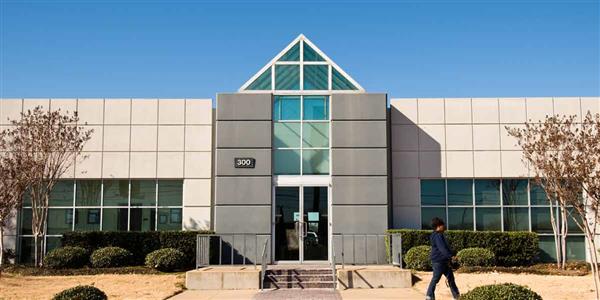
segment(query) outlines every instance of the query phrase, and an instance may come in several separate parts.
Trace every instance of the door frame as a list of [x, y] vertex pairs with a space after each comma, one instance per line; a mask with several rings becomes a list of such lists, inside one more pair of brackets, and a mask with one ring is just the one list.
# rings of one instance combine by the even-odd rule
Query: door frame
[[[273, 264], [326, 264], [331, 262], [332, 256], [332, 250], [331, 246], [332, 240], [332, 189], [330, 176], [316, 175], [308, 176], [281, 175], [277, 176], [273, 176], [271, 211], [271, 241], [271, 253], [273, 253]], [[327, 216], [328, 214], [327, 227], [328, 230], [327, 235], [327, 260], [304, 260], [304, 237], [299, 234], [299, 260], [289, 260], [280, 261], [276, 260], [275, 256], [276, 238], [275, 234], [276, 192], [276, 187], [298, 187], [299, 191], [299, 210], [302, 221], [304, 217], [304, 187], [327, 187]]]

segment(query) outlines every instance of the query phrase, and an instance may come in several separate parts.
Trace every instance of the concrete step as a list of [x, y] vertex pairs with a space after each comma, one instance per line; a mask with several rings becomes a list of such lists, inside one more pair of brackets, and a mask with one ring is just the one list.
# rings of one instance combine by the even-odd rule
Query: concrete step
[[267, 270], [268, 275], [269, 274], [280, 275], [293, 275], [291, 274], [302, 275], [323, 274], [332, 274], [332, 270], [330, 269], [273, 269], [271, 270]]
[[291, 281], [309, 282], [316, 281], [333, 281], [335, 277], [331, 274], [326, 274], [292, 275], [280, 275], [266, 274], [266, 277], [276, 282]]
[[298, 288], [302, 289], [323, 288], [334, 288], [335, 285], [333, 281], [313, 281], [309, 282], [291, 281], [285, 281], [283, 282], [265, 282], [265, 288], [288, 289]]
[[264, 285], [266, 288], [289, 289], [335, 288], [334, 276], [332, 270], [327, 268], [292, 268], [288, 269], [280, 268], [267, 270], [265, 276]]

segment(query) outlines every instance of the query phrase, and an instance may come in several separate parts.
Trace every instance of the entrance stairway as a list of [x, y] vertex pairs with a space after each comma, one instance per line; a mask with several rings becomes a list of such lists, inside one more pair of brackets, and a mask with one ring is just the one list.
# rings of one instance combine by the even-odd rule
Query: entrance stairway
[[332, 269], [322, 266], [317, 267], [292, 267], [284, 268], [280, 267], [269, 269], [265, 272], [264, 288], [286, 289], [295, 288], [303, 289], [318, 288], [329, 288], [333, 289], [335, 286], [335, 278]]

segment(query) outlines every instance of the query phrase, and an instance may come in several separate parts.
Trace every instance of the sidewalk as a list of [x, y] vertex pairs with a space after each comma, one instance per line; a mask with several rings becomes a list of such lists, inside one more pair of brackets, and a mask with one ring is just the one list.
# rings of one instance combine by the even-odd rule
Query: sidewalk
[[388, 289], [351, 289], [339, 291], [334, 291], [327, 289], [309, 289], [303, 290], [297, 289], [275, 290], [266, 290], [262, 292], [255, 290], [188, 290], [169, 299], [176, 300], [238, 300], [287, 299], [291, 300], [296, 299], [318, 300], [361, 299], [378, 299], [385, 300], [390, 299], [411, 300], [424, 298], [424, 294], [419, 292], [412, 288], [408, 288], [394, 289], [390, 288]]

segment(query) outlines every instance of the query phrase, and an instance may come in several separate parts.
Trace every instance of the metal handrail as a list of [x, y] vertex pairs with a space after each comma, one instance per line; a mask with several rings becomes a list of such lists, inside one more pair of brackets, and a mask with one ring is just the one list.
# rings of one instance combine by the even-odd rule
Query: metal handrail
[[[341, 253], [342, 269], [344, 268], [347, 260], [346, 255], [347, 249], [345, 241], [350, 238], [352, 243], [351, 254], [351, 265], [368, 264], [389, 264], [402, 267], [402, 237], [400, 233], [388, 233], [386, 234], [333, 234], [333, 238], [337, 237], [341, 237]], [[386, 260], [384, 261], [380, 260], [380, 244], [383, 244], [386, 254]], [[361, 243], [362, 241], [363, 254], [357, 256], [357, 243]], [[375, 238], [376, 242], [374, 246], [368, 244], [368, 238]], [[373, 250], [375, 250], [375, 259], [370, 261], [370, 259]], [[360, 262], [361, 257], [365, 261]], [[384, 242], [380, 243], [382, 239]]]
[[[232, 234], [201, 234], [197, 235], [196, 254], [196, 268], [205, 267], [211, 265], [211, 240], [218, 237], [218, 261], [212, 264], [223, 265], [223, 254], [224, 246], [228, 246], [230, 248], [229, 259], [229, 265], [234, 265], [236, 260], [236, 251], [241, 249], [241, 265], [246, 265], [251, 258], [255, 269], [257, 268], [257, 264], [259, 257], [259, 243], [258, 241], [259, 237], [264, 237], [268, 242], [271, 238], [271, 234], [260, 234], [234, 233]], [[250, 245], [254, 244], [254, 257], [249, 257], [247, 252], [248, 240], [250, 240]], [[240, 242], [240, 237], [244, 240]], [[228, 241], [223, 239], [228, 239]]]
[[337, 280], [336, 263], [334, 247], [334, 243], [331, 244], [332, 256], [331, 265], [333, 280], [333, 290], [335, 291], [337, 288]]
[[266, 239], [264, 243], [261, 257], [261, 261], [260, 280], [260, 286], [261, 292], [264, 288], [264, 283], [267, 265], [267, 247], [269, 243], [269, 239]]

